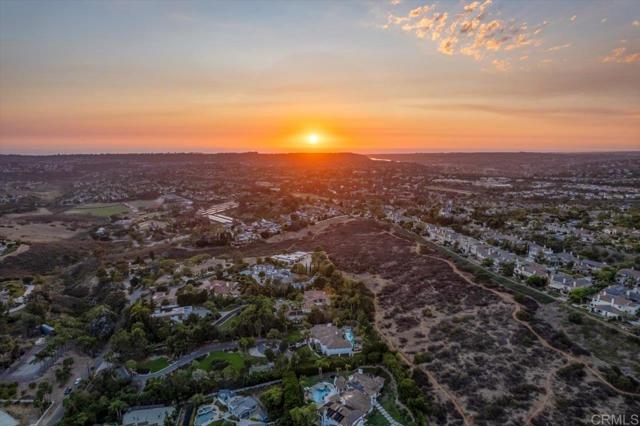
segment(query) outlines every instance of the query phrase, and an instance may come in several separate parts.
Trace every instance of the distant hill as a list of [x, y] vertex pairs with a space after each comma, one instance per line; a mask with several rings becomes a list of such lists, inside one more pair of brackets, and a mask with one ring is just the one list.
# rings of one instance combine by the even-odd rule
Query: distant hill
[[51, 178], [76, 178], [85, 173], [112, 170], [146, 170], [150, 168], [166, 168], [170, 169], [215, 167], [220, 168], [267, 168], [318, 169], [334, 169], [380, 167], [379, 163], [364, 155], [349, 153], [310, 153], [264, 154], [253, 152], [243, 153], [217, 153], [213, 154], [191, 153], [97, 154], [51, 155], [40, 156], [28, 155], [0, 155], [0, 173], [4, 178], [28, 175], [40, 178], [44, 176]]
[[577, 169], [602, 168], [613, 167], [638, 169], [637, 165], [640, 161], [640, 151], [633, 151], [629, 152], [600, 152], [578, 153], [530, 153], [526, 152], [510, 153], [419, 153], [397, 154], [373, 154], [368, 157], [375, 159], [415, 163], [427, 166], [431, 171], [474, 174], [523, 176], [540, 175], [557, 175], [570, 174]]

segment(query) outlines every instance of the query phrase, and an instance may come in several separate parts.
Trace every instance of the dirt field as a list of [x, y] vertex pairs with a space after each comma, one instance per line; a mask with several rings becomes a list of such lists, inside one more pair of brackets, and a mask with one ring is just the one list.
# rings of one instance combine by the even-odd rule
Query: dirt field
[[50, 242], [73, 238], [84, 230], [80, 228], [74, 230], [71, 225], [61, 222], [55, 221], [48, 223], [26, 223], [14, 221], [10, 222], [2, 221], [0, 229], [0, 236], [12, 240], [18, 240], [28, 242]]
[[309, 235], [318, 235], [328, 228], [329, 226], [348, 222], [352, 219], [347, 216], [338, 216], [320, 222], [296, 232], [285, 232], [272, 237], [267, 240], [268, 243], [277, 243], [290, 240], [295, 240], [303, 238]]
[[14, 219], [27, 217], [34, 216], [47, 216], [53, 214], [49, 209], [42, 207], [39, 208], [33, 211], [21, 213], [14, 213], [5, 215], [4, 218], [10, 219]]
[[28, 251], [30, 247], [28, 244], [20, 244], [16, 249], [4, 255], [0, 256], [0, 261], [6, 258], [17, 256]]

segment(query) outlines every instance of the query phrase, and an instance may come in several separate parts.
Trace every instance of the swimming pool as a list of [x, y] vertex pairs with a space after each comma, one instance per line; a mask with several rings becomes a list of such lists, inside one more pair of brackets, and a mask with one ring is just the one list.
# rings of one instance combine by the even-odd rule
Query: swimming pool
[[351, 328], [346, 328], [344, 334], [345, 339], [346, 339], [353, 347], [355, 343], [355, 337]]
[[323, 382], [317, 384], [312, 387], [310, 392], [311, 398], [316, 404], [324, 404], [326, 397], [331, 394], [335, 393], [335, 389], [333, 385], [327, 382]]
[[206, 426], [213, 422], [213, 421], [217, 419], [218, 415], [217, 409], [211, 405], [203, 406], [198, 408], [196, 417], [194, 422], [194, 426]]

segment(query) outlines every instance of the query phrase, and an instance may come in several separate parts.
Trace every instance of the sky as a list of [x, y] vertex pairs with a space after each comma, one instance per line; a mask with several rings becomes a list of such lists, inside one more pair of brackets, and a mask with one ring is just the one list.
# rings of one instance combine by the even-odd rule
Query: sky
[[541, 0], [417, 1], [322, 1], [318, 0], [258, 1], [25, 1], [1, 0], [0, 5], [0, 153], [197, 152], [257, 151], [261, 152], [338, 151], [363, 152], [552, 151], [640, 150], [640, 1]]

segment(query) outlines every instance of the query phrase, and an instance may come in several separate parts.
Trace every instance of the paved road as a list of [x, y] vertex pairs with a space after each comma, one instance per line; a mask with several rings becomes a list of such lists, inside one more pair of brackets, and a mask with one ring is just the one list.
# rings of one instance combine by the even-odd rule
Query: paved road
[[144, 384], [148, 379], [161, 377], [189, 364], [199, 357], [206, 355], [212, 352], [227, 350], [233, 350], [237, 349], [237, 342], [218, 342], [216, 343], [211, 343], [201, 347], [190, 353], [181, 357], [173, 363], [166, 367], [158, 371], [151, 373], [134, 375], [133, 380], [135, 382]]
[[219, 318], [212, 323], [213, 326], [218, 326], [222, 325], [232, 318], [238, 315], [246, 306], [247, 305], [242, 305], [229, 311], [223, 313], [220, 318]]
[[[36, 426], [54, 426], [64, 417], [64, 408], [63, 401], [65, 396], [62, 393], [62, 389], [56, 389], [58, 396], [56, 399], [51, 401], [52, 405], [48, 408], [35, 425]], [[78, 371], [73, 371], [72, 379], [81, 378], [84, 383], [94, 371], [90, 368], [83, 368]], [[97, 368], [102, 362], [107, 351], [106, 347], [93, 361], [92, 365], [93, 369]], [[77, 386], [69, 386], [74, 388]]]

